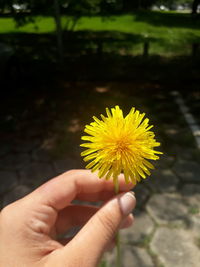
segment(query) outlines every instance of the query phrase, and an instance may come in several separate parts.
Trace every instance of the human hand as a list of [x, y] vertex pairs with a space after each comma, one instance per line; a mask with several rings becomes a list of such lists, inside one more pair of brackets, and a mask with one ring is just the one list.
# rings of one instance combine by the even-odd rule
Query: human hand
[[[104, 251], [114, 243], [114, 237], [117, 231], [121, 227], [127, 227], [131, 225], [133, 221], [133, 217], [130, 213], [135, 205], [135, 199], [132, 193], [124, 193], [133, 188], [131, 184], [125, 184], [123, 175], [120, 175], [119, 182], [120, 194], [115, 196], [113, 182], [100, 179], [89, 171], [85, 170], [72, 170], [61, 175], [49, 181], [25, 197], [5, 207], [0, 214], [0, 267], [51, 267], [91, 267], [96, 266]], [[84, 225], [80, 231], [70, 240], [57, 240], [57, 236], [67, 231], [74, 226], [81, 226]], [[101, 208], [92, 206], [85, 206], [70, 204], [73, 199], [79, 199], [85, 201], [102, 201], [106, 202]]]

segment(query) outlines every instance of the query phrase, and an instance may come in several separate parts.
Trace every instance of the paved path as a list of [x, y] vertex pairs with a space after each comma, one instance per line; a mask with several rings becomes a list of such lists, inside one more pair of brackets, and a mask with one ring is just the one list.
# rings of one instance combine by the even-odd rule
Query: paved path
[[[182, 149], [174, 149], [172, 155], [165, 154], [157, 165], [157, 167], [150, 178], [137, 185], [135, 191], [138, 203], [134, 212], [135, 218], [135, 223], [133, 227], [127, 230], [123, 230], [121, 236], [123, 247], [122, 255], [124, 267], [134, 266], [135, 267], [198, 267], [200, 262], [200, 165], [197, 158], [195, 149]], [[0, 159], [0, 203], [2, 207], [25, 195], [47, 180], [69, 169], [82, 167], [79, 156], [73, 158], [69, 158], [53, 160], [39, 143], [26, 143], [22, 142], [11, 146], [5, 143], [1, 146]], [[105, 256], [107, 260], [107, 266], [114, 266], [114, 253]]]

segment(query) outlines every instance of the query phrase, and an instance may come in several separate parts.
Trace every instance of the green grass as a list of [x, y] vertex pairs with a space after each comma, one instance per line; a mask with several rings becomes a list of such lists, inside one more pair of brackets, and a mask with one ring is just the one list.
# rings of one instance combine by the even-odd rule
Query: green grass
[[[130, 14], [105, 17], [96, 16], [92, 17], [83, 17], [79, 20], [74, 29], [76, 32], [81, 31], [92, 31], [98, 34], [108, 32], [110, 36], [125, 42], [129, 42], [128, 47], [129, 52], [142, 52], [142, 46], [138, 46], [139, 43], [143, 43], [147, 39], [151, 44], [150, 49], [150, 53], [166, 53], [170, 55], [171, 51], [175, 52], [177, 54], [184, 54], [191, 53], [191, 44], [194, 42], [199, 42], [200, 36], [200, 24], [199, 20], [195, 20], [188, 14], [180, 14], [172, 12], [139, 12], [132, 15]], [[27, 24], [18, 28], [12, 18], [0, 18], [0, 34], [15, 33], [36, 33], [40, 34], [45, 33], [53, 33], [55, 29], [54, 19], [51, 17], [35, 17], [35, 22]], [[62, 17], [62, 21], [64, 28], [70, 18], [69, 17]], [[108, 50], [110, 49], [108, 44]], [[106, 43], [105, 48], [106, 50]]]
[[190, 214], [194, 214], [192, 215], [197, 214], [200, 212], [200, 211], [199, 207], [195, 205], [196, 206], [192, 206], [188, 208], [190, 209], [188, 210]]
[[54, 19], [51, 17], [35, 17], [35, 22], [33, 23], [28, 23], [23, 26], [19, 27], [18, 28], [15, 22], [12, 18], [0, 18], [0, 34], [15, 33], [39, 33], [37, 34], [45, 33], [49, 33], [54, 31], [55, 30]]
[[[175, 14], [151, 12], [153, 13], [145, 13], [149, 16], [145, 17], [143, 13], [139, 14], [131, 15], [114, 16], [103, 19], [100, 17], [85, 17], [81, 19], [76, 27], [76, 30], [83, 30], [104, 31], [119, 32], [125, 34], [132, 34], [138, 41], [134, 41], [135, 45], [132, 50], [134, 52], [136, 49], [138, 52], [137, 43], [142, 42], [145, 40], [149, 40], [151, 43], [150, 49], [150, 53], [160, 53], [164, 52], [170, 54], [170, 51], [176, 52], [176, 54], [185, 54], [190, 53], [190, 47], [191, 43], [196, 42], [200, 37], [200, 31], [196, 24], [192, 20], [190, 16], [186, 14], [177, 14], [177, 16], [173, 16]], [[179, 19], [185, 19], [187, 23]], [[142, 50], [142, 47], [139, 48]], [[158, 14], [158, 18], [156, 18]], [[167, 14], [167, 18], [165, 17]]]

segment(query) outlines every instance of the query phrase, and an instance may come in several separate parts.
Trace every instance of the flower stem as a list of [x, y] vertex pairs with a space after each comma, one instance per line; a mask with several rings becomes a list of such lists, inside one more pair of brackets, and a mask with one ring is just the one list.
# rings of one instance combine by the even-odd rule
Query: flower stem
[[117, 195], [119, 192], [119, 183], [118, 178], [114, 180], [114, 186], [115, 194]]
[[[121, 233], [117, 232], [116, 237], [116, 250], [117, 248], [116, 255], [116, 267], [121, 267], [121, 258], [120, 243], [120, 234]], [[115, 187], [114, 186], [115, 192], [115, 194], [118, 194], [119, 192], [119, 185], [118, 178], [117, 178], [114, 183]]]

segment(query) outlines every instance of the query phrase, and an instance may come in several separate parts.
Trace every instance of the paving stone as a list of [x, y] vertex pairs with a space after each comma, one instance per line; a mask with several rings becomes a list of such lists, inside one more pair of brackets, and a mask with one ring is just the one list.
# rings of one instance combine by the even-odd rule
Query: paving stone
[[4, 196], [3, 201], [3, 206], [5, 206], [23, 197], [32, 191], [32, 188], [30, 186], [24, 185], [19, 185], [17, 186], [11, 191]]
[[192, 161], [178, 160], [173, 167], [173, 168], [175, 172], [183, 181], [192, 183], [193, 182], [199, 182], [200, 184], [200, 165], [197, 163]]
[[30, 157], [28, 153], [10, 153], [8, 154], [0, 160], [0, 169], [5, 170], [18, 170], [25, 166], [26, 165], [30, 162]]
[[0, 190], [0, 194], [2, 194], [8, 191], [18, 183], [18, 178], [16, 172], [8, 171], [0, 171], [0, 185], [1, 183]]
[[82, 150], [83, 152], [83, 148], [76, 144], [79, 143], [79, 140], [76, 140], [74, 143], [74, 144], [71, 151], [73, 153], [71, 154], [75, 156], [74, 157], [80, 158], [83, 163], [83, 161], [81, 155], [80, 157]]
[[199, 233], [200, 225], [200, 213], [196, 214], [194, 214], [189, 217], [189, 224], [188, 228], [193, 231], [193, 233], [197, 238], [197, 233]]
[[183, 186], [181, 190], [181, 193], [185, 202], [189, 205], [192, 206], [197, 206], [200, 210], [200, 185], [196, 184], [187, 184]]
[[122, 258], [123, 256], [123, 266], [126, 267], [131, 267], [135, 266], [142, 267], [153, 267], [154, 265], [151, 258], [148, 253], [147, 253], [145, 249], [136, 247], [129, 246], [131, 247], [125, 247], [123, 253]]
[[175, 192], [178, 184], [179, 180], [173, 172], [169, 169], [157, 169], [159, 170], [155, 170], [150, 178], [150, 179], [147, 185], [155, 192]]
[[196, 232], [197, 231], [199, 231], [200, 227], [200, 185], [196, 184], [186, 184], [182, 187], [181, 191], [183, 198], [183, 200], [188, 210], [188, 215], [189, 213], [188, 220], [188, 228]]
[[[122, 266], [125, 267], [154, 267], [154, 265], [151, 258], [147, 252], [144, 248], [139, 248], [135, 246], [123, 246], [122, 249], [121, 257], [122, 261]], [[115, 251], [111, 252], [113, 253], [106, 253], [108, 254], [104, 257], [107, 263], [106, 267], [107, 266], [111, 267], [116, 266], [115, 259]]]
[[164, 131], [167, 136], [171, 139], [176, 140], [178, 135], [180, 134], [181, 129], [176, 125], [167, 125], [167, 128], [166, 125]]
[[181, 197], [179, 194], [169, 194], [165, 193], [167, 194], [156, 194], [151, 197], [146, 206], [146, 208], [149, 213], [155, 221], [159, 224], [165, 224], [169, 223], [174, 225], [175, 226], [185, 226], [185, 224], [187, 220], [188, 214], [188, 210], [186, 206], [185, 206]]
[[198, 149], [192, 148], [180, 147], [176, 147], [176, 154], [180, 160], [187, 160], [191, 161], [195, 159], [197, 155], [198, 151]]
[[189, 147], [189, 145], [193, 145], [195, 148], [194, 143], [193, 136], [190, 130], [187, 126], [185, 127], [181, 126], [183, 127], [178, 126], [171, 128], [171, 127], [169, 124], [168, 127], [165, 131], [165, 133], [169, 140], [173, 143], [177, 144], [181, 146], [185, 146]]
[[35, 186], [39, 186], [40, 185], [49, 179], [55, 177], [55, 172], [54, 172], [52, 167], [51, 164], [47, 163], [40, 163], [34, 162], [28, 165], [20, 171], [20, 183], [22, 184], [26, 184]]
[[164, 154], [160, 156], [160, 159], [156, 161], [152, 161], [152, 164], [157, 168], [167, 168], [172, 166], [175, 160], [175, 156], [173, 155], [166, 154], [164, 151]]
[[73, 158], [67, 158], [60, 160], [56, 160], [53, 162], [54, 166], [55, 169], [57, 174], [60, 174], [72, 169], [78, 169], [83, 168], [83, 165], [81, 161], [80, 163], [80, 160]]
[[32, 151], [33, 150], [39, 145], [40, 141], [38, 140], [25, 141], [19, 140], [21, 141], [17, 141], [13, 144], [13, 148], [12, 150], [16, 152], [27, 153]]
[[195, 244], [193, 239], [191, 237], [189, 232], [182, 229], [172, 229], [161, 227], [156, 232], [150, 245], [151, 250], [157, 255], [161, 263], [166, 267], [170, 267], [174, 266], [179, 267], [198, 267], [200, 262], [200, 251]]
[[200, 183], [199, 185], [197, 184], [186, 184], [182, 187], [181, 191], [184, 196], [193, 196], [194, 194], [198, 196], [198, 195], [200, 192]]
[[122, 230], [121, 233], [121, 240], [123, 243], [134, 244], [142, 244], [147, 241], [147, 240], [154, 229], [154, 223], [150, 217], [146, 212], [142, 212], [134, 214], [135, 219], [134, 221], [134, 225], [131, 227], [127, 229]]
[[150, 195], [150, 193], [148, 189], [145, 185], [145, 184], [144, 180], [143, 182], [137, 184], [133, 190], [135, 192], [136, 200], [137, 198], [137, 203], [136, 208], [140, 209], [141, 208], [143, 207]]
[[44, 149], [40, 148], [38, 149], [33, 151], [32, 154], [32, 158], [34, 161], [43, 162], [49, 162], [51, 161], [51, 157], [48, 151]]
[[4, 156], [6, 154], [9, 152], [10, 152], [11, 148], [11, 144], [9, 143], [10, 144], [6, 143], [2, 143], [1, 145], [0, 143], [0, 157]]

